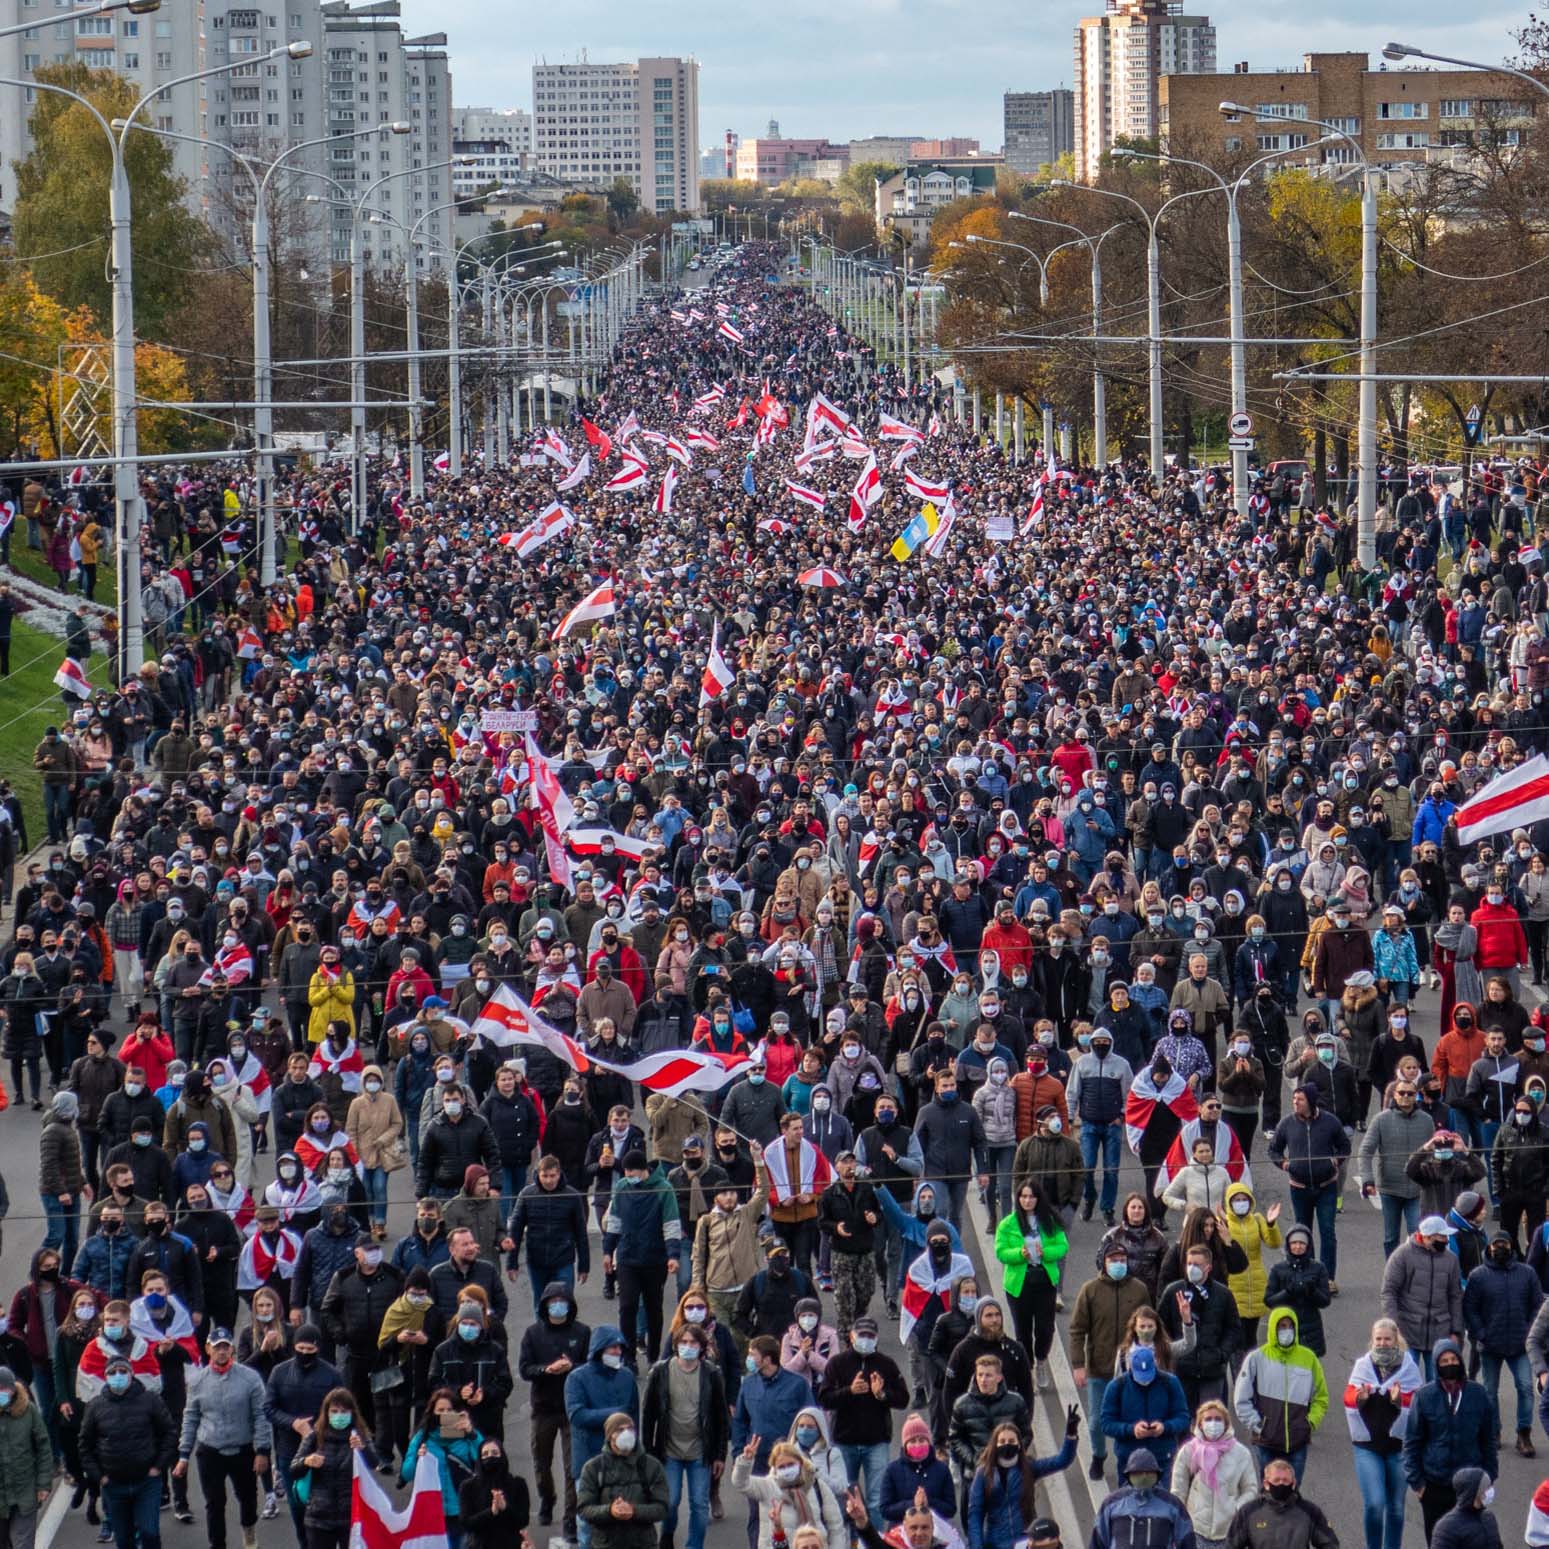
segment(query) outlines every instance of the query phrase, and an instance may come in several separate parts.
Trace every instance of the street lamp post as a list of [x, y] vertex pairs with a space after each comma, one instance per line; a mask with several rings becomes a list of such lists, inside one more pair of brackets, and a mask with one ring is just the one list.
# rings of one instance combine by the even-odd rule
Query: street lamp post
[[278, 57], [305, 58], [311, 53], [311, 44], [299, 40], [252, 59], [240, 59], [175, 78], [139, 98], [124, 119], [124, 128], [116, 134], [107, 119], [85, 96], [44, 81], [0, 78], [0, 85], [55, 92], [86, 108], [107, 136], [111, 154], [109, 205], [111, 239], [113, 455], [114, 461], [116, 569], [119, 619], [119, 680], [136, 675], [144, 663], [144, 634], [140, 576], [140, 499], [138, 477], [138, 452], [131, 228], [132, 198], [124, 160], [124, 136], [142, 109], [155, 98], [175, 88]]

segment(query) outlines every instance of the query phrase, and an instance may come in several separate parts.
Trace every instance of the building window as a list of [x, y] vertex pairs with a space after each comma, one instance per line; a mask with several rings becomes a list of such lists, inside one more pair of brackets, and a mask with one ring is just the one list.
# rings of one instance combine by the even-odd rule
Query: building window
[[1258, 116], [1265, 118], [1283, 118], [1304, 119], [1308, 117], [1308, 106], [1304, 103], [1261, 103], [1255, 105], [1255, 111]]
[[1441, 99], [1439, 106], [1439, 117], [1444, 119], [1453, 118], [1470, 118], [1474, 116], [1474, 102], [1470, 99]]
[[139, 37], [139, 19], [127, 19], [121, 22], [121, 36], [126, 37]]
[[1428, 115], [1428, 102], [1403, 101], [1401, 102], [1382, 102], [1378, 104], [1379, 118], [1386, 120], [1413, 120], [1426, 119]]
[[1422, 132], [1391, 132], [1377, 135], [1377, 150], [1398, 150], [1423, 149], [1429, 145], [1429, 134]]

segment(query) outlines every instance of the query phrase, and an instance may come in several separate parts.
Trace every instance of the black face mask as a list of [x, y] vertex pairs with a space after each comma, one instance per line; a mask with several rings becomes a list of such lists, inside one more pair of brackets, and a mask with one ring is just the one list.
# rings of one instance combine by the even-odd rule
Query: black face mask
[[788, 1275], [790, 1267], [790, 1259], [783, 1257], [776, 1257], [769, 1261], [769, 1272], [773, 1277], [783, 1279]]
[[165, 1234], [168, 1228], [168, 1222], [164, 1219], [148, 1220], [145, 1223], [146, 1230], [152, 1234], [159, 1236]]
[[1266, 1486], [1267, 1492], [1274, 1501], [1282, 1503], [1290, 1499], [1295, 1489], [1294, 1484], [1282, 1481], [1278, 1481]]
[[298, 1351], [295, 1355], [295, 1359], [301, 1371], [310, 1371], [316, 1367], [319, 1357], [317, 1352], [302, 1352]]

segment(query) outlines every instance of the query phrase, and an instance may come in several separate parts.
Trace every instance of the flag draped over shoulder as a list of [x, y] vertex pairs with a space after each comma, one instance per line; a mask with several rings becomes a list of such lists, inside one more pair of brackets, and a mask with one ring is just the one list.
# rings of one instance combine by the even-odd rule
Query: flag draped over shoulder
[[1149, 1066], [1135, 1076], [1125, 1104], [1124, 1119], [1127, 1140], [1133, 1152], [1139, 1154], [1142, 1141], [1159, 1105], [1170, 1110], [1180, 1126], [1198, 1118], [1198, 1106], [1193, 1092], [1183, 1077], [1173, 1071], [1162, 1089], [1156, 1086]]

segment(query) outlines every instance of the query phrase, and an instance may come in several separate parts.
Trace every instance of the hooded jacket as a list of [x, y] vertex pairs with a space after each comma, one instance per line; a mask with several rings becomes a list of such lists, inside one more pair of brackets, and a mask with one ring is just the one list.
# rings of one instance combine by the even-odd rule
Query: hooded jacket
[[[1455, 1472], [1452, 1482], [1458, 1503], [1435, 1523], [1429, 1549], [1501, 1549], [1502, 1541], [1499, 1528], [1492, 1512], [1475, 1504], [1482, 1490], [1490, 1481], [1484, 1470], [1476, 1467], [1464, 1467]], [[1529, 1537], [1528, 1543], [1537, 1542]]]
[[1234, 1408], [1239, 1423], [1255, 1445], [1278, 1455], [1288, 1455], [1306, 1446], [1327, 1412], [1328, 1394], [1322, 1368], [1317, 1357], [1296, 1339], [1287, 1347], [1279, 1343], [1279, 1331], [1288, 1324], [1294, 1335], [1299, 1332], [1296, 1313], [1288, 1308], [1276, 1308], [1268, 1314], [1266, 1342], [1248, 1354], [1240, 1367], [1234, 1391]]
[[[1121, 1477], [1131, 1454], [1144, 1445], [1157, 1458], [1162, 1476], [1166, 1477], [1179, 1442], [1188, 1433], [1190, 1422], [1187, 1401], [1181, 1382], [1171, 1373], [1157, 1370], [1151, 1383], [1141, 1384], [1130, 1371], [1112, 1380], [1105, 1389], [1099, 1420], [1100, 1429], [1112, 1441]], [[1140, 1442], [1134, 1435], [1134, 1426], [1141, 1421], [1161, 1421], [1165, 1434]]]
[[1340, 1159], [1349, 1157], [1350, 1145], [1343, 1126], [1335, 1114], [1323, 1108], [1317, 1088], [1304, 1084], [1295, 1089], [1307, 1099], [1310, 1109], [1307, 1119], [1300, 1118], [1293, 1112], [1283, 1117], [1270, 1140], [1268, 1150], [1271, 1161], [1284, 1168], [1290, 1178], [1304, 1188], [1319, 1189], [1335, 1182]]
[[1479, 1267], [1470, 1273], [1463, 1295], [1463, 1323], [1478, 1348], [1488, 1356], [1511, 1359], [1526, 1349], [1527, 1334], [1544, 1299], [1536, 1274], [1525, 1264], [1513, 1258], [1499, 1265], [1487, 1254]]
[[[565, 1389], [570, 1373], [550, 1374], [546, 1368], [562, 1357], [571, 1361], [571, 1371], [579, 1370], [589, 1357], [592, 1330], [577, 1318], [577, 1305], [572, 1289], [564, 1281], [553, 1281], [544, 1287], [539, 1306], [539, 1316], [524, 1332], [518, 1352], [518, 1375], [530, 1386], [530, 1408], [534, 1417], [559, 1417], [566, 1413]], [[567, 1304], [567, 1313], [557, 1324], [548, 1317], [548, 1304], [562, 1300]]]
[[[1001, 1360], [1003, 1376], [1007, 1385], [1031, 1406], [1033, 1399], [1032, 1377], [1027, 1354], [1013, 1336], [1010, 1322], [1001, 1303], [992, 1298], [981, 1296], [974, 1312], [973, 1331], [959, 1343], [949, 1359], [944, 1394], [947, 1405], [951, 1406], [971, 1385], [977, 1358], [984, 1354], [994, 1354]], [[984, 1333], [983, 1320], [986, 1312], [992, 1307], [1003, 1312], [1003, 1335], [997, 1339]]]
[[[1278, 1222], [1272, 1223], [1256, 1210], [1253, 1192], [1245, 1183], [1234, 1183], [1225, 1190], [1225, 1206], [1229, 1238], [1242, 1250], [1248, 1262], [1246, 1270], [1229, 1275], [1228, 1284], [1241, 1318], [1252, 1319], [1261, 1316], [1265, 1310], [1264, 1293], [1268, 1282], [1262, 1255], [1263, 1247], [1279, 1248], [1282, 1240]], [[1247, 1213], [1239, 1215], [1234, 1208], [1234, 1201], [1246, 1198], [1249, 1207]]]
[[[1405, 1476], [1411, 1488], [1418, 1490], [1427, 1482], [1450, 1483], [1459, 1468], [1481, 1467], [1493, 1478], [1498, 1476], [1498, 1418], [1495, 1402], [1480, 1384], [1464, 1379], [1455, 1404], [1438, 1379], [1418, 1388], [1411, 1403], [1403, 1450]], [[1438, 1363], [1447, 1355], [1463, 1360], [1458, 1343], [1449, 1337], [1435, 1341], [1432, 1360]]]
[[1321, 1314], [1332, 1302], [1329, 1277], [1326, 1269], [1313, 1254], [1310, 1231], [1301, 1227], [1301, 1233], [1307, 1240], [1307, 1253], [1294, 1257], [1289, 1251], [1290, 1232], [1286, 1233], [1287, 1245], [1284, 1256], [1270, 1268], [1263, 1302], [1267, 1308], [1288, 1307], [1297, 1312], [1300, 1344], [1320, 1356], [1327, 1352]]
[[617, 1327], [600, 1324], [591, 1334], [585, 1362], [575, 1367], [564, 1379], [564, 1408], [572, 1430], [572, 1470], [578, 1479], [585, 1463], [603, 1449], [605, 1422], [613, 1413], [624, 1412], [639, 1421], [639, 1396], [634, 1375], [625, 1365], [615, 1370], [602, 1363], [602, 1352], [613, 1344], [629, 1349], [629, 1343]]

